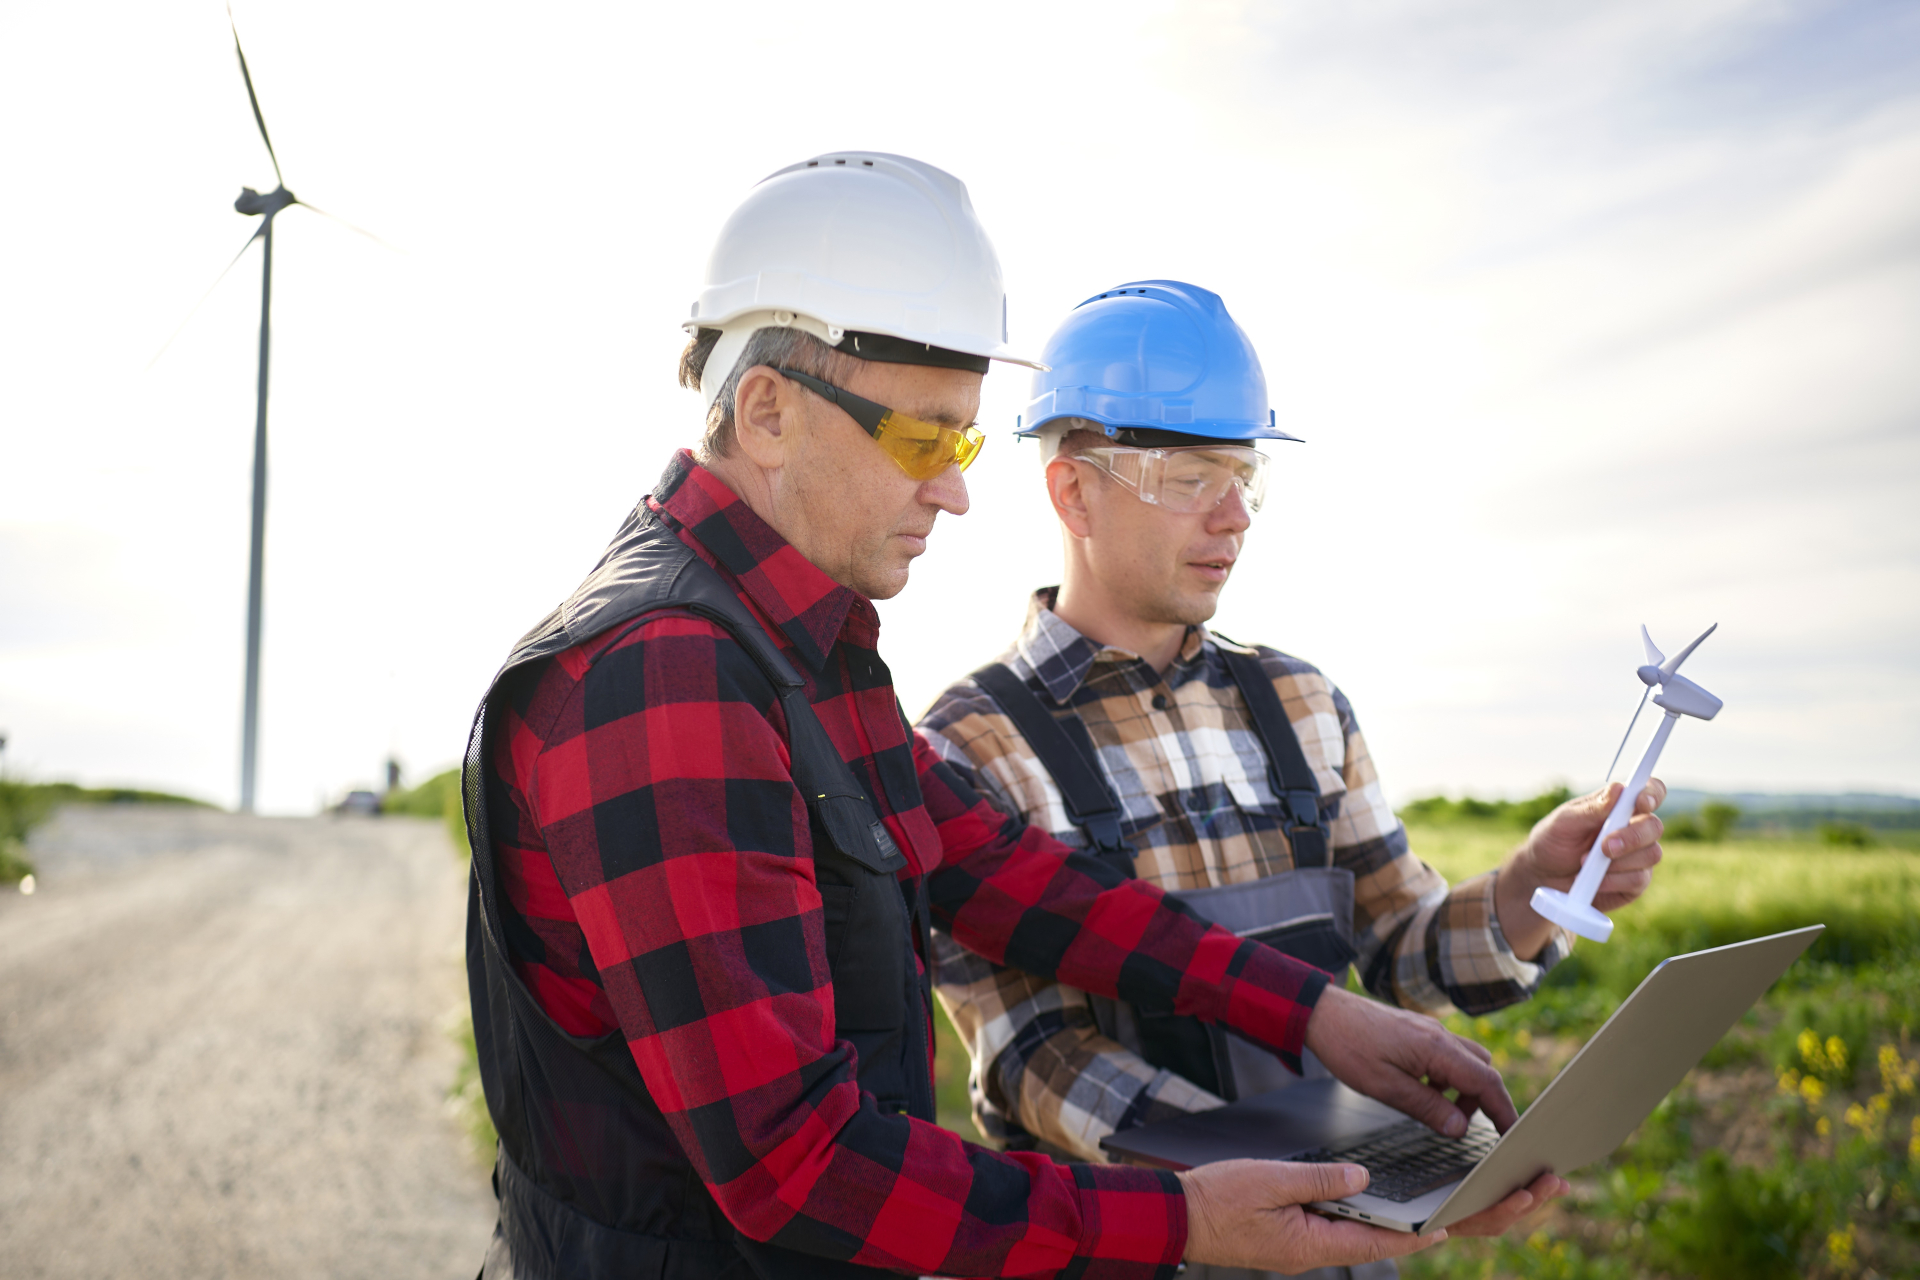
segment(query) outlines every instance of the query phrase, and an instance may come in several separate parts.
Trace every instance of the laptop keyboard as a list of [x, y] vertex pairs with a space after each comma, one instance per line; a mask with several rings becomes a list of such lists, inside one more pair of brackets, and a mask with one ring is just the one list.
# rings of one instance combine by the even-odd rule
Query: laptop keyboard
[[1477, 1126], [1461, 1138], [1447, 1138], [1412, 1120], [1376, 1133], [1357, 1144], [1337, 1150], [1319, 1149], [1291, 1157], [1296, 1162], [1327, 1163], [1332, 1162], [1357, 1163], [1368, 1169], [1372, 1178], [1367, 1192], [1396, 1203], [1406, 1203], [1467, 1173], [1499, 1142], [1496, 1132]]

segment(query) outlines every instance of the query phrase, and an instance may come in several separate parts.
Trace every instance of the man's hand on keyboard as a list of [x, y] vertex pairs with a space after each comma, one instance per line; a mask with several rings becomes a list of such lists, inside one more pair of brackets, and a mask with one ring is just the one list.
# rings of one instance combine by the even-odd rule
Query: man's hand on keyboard
[[[1391, 1007], [1329, 985], [1316, 1003], [1307, 1026], [1306, 1044], [1341, 1082], [1421, 1121], [1436, 1131], [1454, 1138], [1464, 1134], [1473, 1111], [1484, 1111], [1501, 1133], [1518, 1118], [1513, 1103], [1487, 1049], [1450, 1032], [1432, 1018]], [[1441, 1091], [1451, 1088], [1458, 1091], [1458, 1106]]]
[[1357, 1265], [1410, 1254], [1447, 1238], [1445, 1230], [1416, 1235], [1307, 1212], [1302, 1206], [1316, 1201], [1341, 1199], [1367, 1186], [1366, 1170], [1347, 1163], [1307, 1164], [1257, 1160], [1233, 1160], [1203, 1166], [1178, 1175], [1185, 1191], [1189, 1215], [1188, 1262], [1276, 1271], [1291, 1275], [1321, 1267]]
[[1542, 1207], [1550, 1200], [1566, 1195], [1570, 1190], [1570, 1183], [1548, 1172], [1539, 1176], [1530, 1187], [1518, 1190], [1499, 1203], [1448, 1228], [1449, 1233], [1456, 1236], [1495, 1236], [1503, 1234], [1523, 1217]]

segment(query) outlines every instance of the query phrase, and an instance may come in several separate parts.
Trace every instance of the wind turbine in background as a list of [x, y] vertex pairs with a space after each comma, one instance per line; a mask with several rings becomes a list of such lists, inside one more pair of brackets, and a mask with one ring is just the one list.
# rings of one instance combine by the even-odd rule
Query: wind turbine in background
[[277, 187], [265, 194], [245, 186], [233, 206], [242, 215], [261, 218], [261, 223], [240, 251], [242, 256], [256, 239], [263, 244], [263, 262], [252, 483], [250, 550], [241, 765], [240, 812], [251, 812], [255, 809], [263, 599], [263, 569], [267, 474], [267, 418], [274, 218], [286, 208], [299, 204], [378, 242], [378, 238], [295, 197], [285, 185], [229, 7], [230, 27], [253, 115], [275, 171]]

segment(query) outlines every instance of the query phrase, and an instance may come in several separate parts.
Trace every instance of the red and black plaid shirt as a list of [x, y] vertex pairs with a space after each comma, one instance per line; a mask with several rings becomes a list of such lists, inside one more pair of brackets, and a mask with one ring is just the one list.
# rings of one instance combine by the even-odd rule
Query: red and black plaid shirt
[[[513, 807], [493, 814], [509, 952], [520, 976], [562, 1028], [587, 1037], [619, 1029], [683, 1149], [731, 1221], [748, 1235], [805, 1249], [809, 1236], [837, 1252], [849, 1234], [864, 1244], [853, 1261], [914, 1273], [973, 1276], [1073, 1274], [1167, 1275], [1186, 1247], [1187, 1211], [1175, 1179], [1125, 1166], [1061, 1165], [1039, 1155], [993, 1152], [906, 1115], [850, 1126], [860, 1104], [851, 1046], [838, 1039], [807, 811], [790, 775], [786, 723], [770, 683], [722, 628], [688, 613], [656, 613], [637, 628], [616, 628], [534, 667], [512, 686], [490, 765]], [[878, 616], [870, 602], [827, 578], [688, 454], [678, 454], [648, 504], [738, 592], [804, 677], [812, 706], [909, 861], [901, 880], [926, 879], [936, 918], [963, 946], [1090, 991], [1164, 1005], [1227, 1024], [1287, 1055], [1297, 1055], [1325, 975], [1168, 908], [1155, 888], [1070, 867], [1065, 845], [1005, 818], [974, 794], [903, 721], [877, 644]]]

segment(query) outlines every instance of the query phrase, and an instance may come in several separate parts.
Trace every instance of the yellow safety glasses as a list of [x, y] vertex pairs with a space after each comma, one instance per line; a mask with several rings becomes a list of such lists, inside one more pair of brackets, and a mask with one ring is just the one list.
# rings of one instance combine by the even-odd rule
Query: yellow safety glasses
[[952, 428], [922, 421], [793, 369], [776, 367], [777, 371], [842, 409], [875, 440], [908, 477], [920, 481], [931, 479], [953, 464], [964, 471], [979, 453], [985, 437], [976, 427]]

